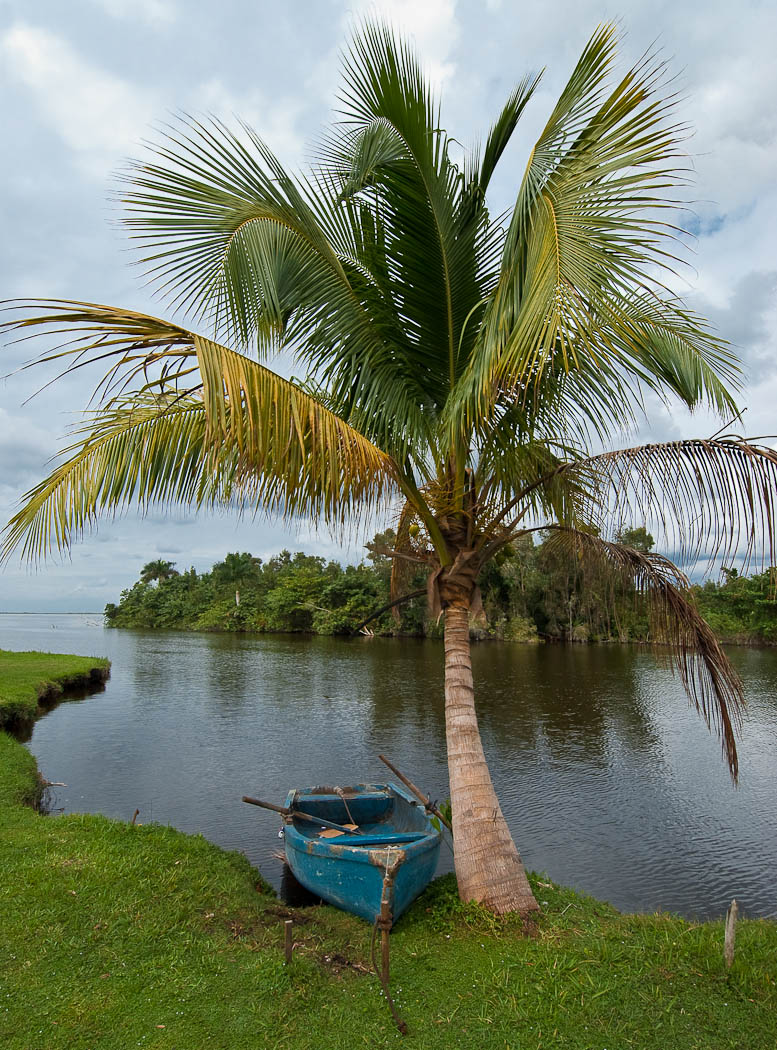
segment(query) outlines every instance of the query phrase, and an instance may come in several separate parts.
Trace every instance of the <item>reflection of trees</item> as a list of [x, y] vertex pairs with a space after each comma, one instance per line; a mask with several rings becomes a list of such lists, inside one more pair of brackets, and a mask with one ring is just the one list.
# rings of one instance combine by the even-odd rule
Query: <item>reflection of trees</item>
[[216, 705], [220, 710], [240, 710], [250, 703], [254, 684], [260, 676], [257, 664], [261, 665], [265, 660], [261, 648], [257, 650], [251, 639], [231, 634], [213, 634], [207, 636], [205, 675], [208, 685], [206, 691], [209, 703]]
[[617, 646], [517, 646], [483, 645], [475, 649], [474, 673], [482, 688], [479, 704], [480, 717], [487, 739], [501, 750], [516, 749], [528, 751], [542, 744], [548, 756], [560, 760], [584, 754], [590, 762], [605, 762], [614, 732], [627, 736], [632, 743], [642, 748], [656, 741], [636, 672], [638, 655], [633, 648]]
[[438, 686], [443, 660], [441, 643], [416, 638], [397, 640], [375, 638], [344, 643], [358, 656], [361, 665], [359, 676], [362, 687], [361, 717], [369, 722], [364, 732], [369, 753], [364, 756], [372, 779], [384, 782], [392, 776], [376, 758], [382, 751], [435, 798], [446, 798], [449, 793], [445, 738], [444, 698]]
[[[407, 755], [418, 774], [439, 775], [441, 792], [446, 780], [444, 765], [444, 699], [436, 686], [443, 657], [441, 642], [418, 639], [338, 639], [325, 637], [205, 635], [194, 645], [186, 635], [147, 635], [157, 654], [152, 656], [143, 644], [132, 648], [136, 655], [132, 672], [139, 693], [168, 691], [173, 677], [182, 688], [196, 676], [199, 692], [215, 711], [257, 708], [257, 716], [287, 727], [290, 733], [306, 730], [321, 737], [321, 749], [327, 749], [327, 727], [336, 724], [347, 728], [352, 777], [386, 775], [376, 756], [381, 749], [392, 750], [400, 769]], [[663, 676], [651, 650], [617, 645], [518, 645], [484, 642], [473, 647], [473, 669], [479, 693], [478, 706], [486, 747], [505, 772], [519, 761], [532, 763], [533, 752], [555, 762], [582, 761], [605, 766], [616, 742], [634, 751], [656, 753], [661, 744], [650, 714], [653, 682]]]
[[[478, 694], [478, 711], [487, 755], [503, 798], [502, 806], [510, 824], [529, 819], [526, 807], [546, 806], [549, 795], [560, 805], [571, 805], [592, 787], [588, 772], [611, 768], [618, 750], [650, 755], [662, 752], [661, 739], [651, 719], [651, 681], [657, 668], [651, 651], [621, 646], [510, 645], [486, 642], [473, 647], [473, 667]], [[431, 641], [374, 639], [343, 644], [364, 662], [359, 677], [366, 683], [360, 717], [370, 717], [367, 741], [375, 753], [382, 750], [433, 794], [444, 798], [448, 791], [445, 765], [443, 702], [433, 684], [443, 657], [441, 644]], [[541, 824], [547, 818], [536, 812]]]
[[390, 737], [401, 734], [403, 727], [410, 722], [430, 733], [434, 737], [441, 733], [444, 739], [444, 698], [435, 684], [439, 682], [443, 659], [442, 643], [409, 637], [401, 640], [374, 639], [357, 643], [366, 661], [366, 679], [369, 684], [364, 696], [369, 699], [372, 730], [375, 735]]
[[[501, 755], [501, 762], [511, 762], [518, 751], [526, 755], [540, 748], [547, 757], [561, 761], [585, 755], [588, 762], [605, 764], [615, 735], [634, 750], [653, 750], [660, 745], [651, 721], [644, 677], [652, 673], [653, 657], [649, 651], [620, 646], [511, 645], [485, 642], [473, 648], [473, 669], [479, 692], [478, 708], [487, 747]], [[394, 746], [400, 766], [403, 746], [417, 754], [419, 739], [426, 740], [426, 750], [444, 752], [444, 703], [434, 686], [443, 657], [441, 644], [435, 641], [374, 639], [338, 643], [364, 663], [358, 677], [366, 687], [360, 699], [368, 704], [371, 737], [383, 746]]]

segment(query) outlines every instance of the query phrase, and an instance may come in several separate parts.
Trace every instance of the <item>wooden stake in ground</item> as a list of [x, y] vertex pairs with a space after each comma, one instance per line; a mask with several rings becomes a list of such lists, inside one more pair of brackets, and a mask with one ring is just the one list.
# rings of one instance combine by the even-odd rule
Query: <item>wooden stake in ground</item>
[[738, 913], [738, 906], [737, 901], [733, 899], [727, 911], [725, 926], [724, 949], [724, 958], [726, 967], [730, 969], [734, 959], [736, 925]]

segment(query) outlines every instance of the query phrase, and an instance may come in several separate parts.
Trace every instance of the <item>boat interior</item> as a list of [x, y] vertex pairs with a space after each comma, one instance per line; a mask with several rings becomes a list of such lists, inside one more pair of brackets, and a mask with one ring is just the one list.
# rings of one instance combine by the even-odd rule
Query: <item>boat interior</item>
[[306, 838], [330, 840], [342, 844], [347, 840], [349, 846], [372, 846], [415, 842], [434, 833], [422, 804], [406, 798], [391, 786], [358, 785], [344, 788], [318, 787], [302, 792], [295, 792], [291, 801], [292, 808], [338, 826], [341, 830], [298, 819], [293, 820], [295, 829]]

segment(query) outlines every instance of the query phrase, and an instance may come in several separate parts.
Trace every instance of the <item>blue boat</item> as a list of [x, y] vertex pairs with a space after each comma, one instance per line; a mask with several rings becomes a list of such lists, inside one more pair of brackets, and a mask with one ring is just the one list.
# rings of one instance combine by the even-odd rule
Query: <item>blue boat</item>
[[[288, 864], [298, 881], [309, 890], [335, 906], [360, 916], [373, 923], [382, 918], [384, 927], [392, 925], [430, 882], [436, 870], [441, 840], [440, 830], [434, 826], [423, 805], [397, 784], [384, 785], [358, 785], [346, 788], [319, 787], [290, 791], [286, 801], [285, 832], [285, 851]], [[294, 814], [300, 812], [325, 822], [319, 825]], [[339, 832], [333, 824], [349, 829]]]

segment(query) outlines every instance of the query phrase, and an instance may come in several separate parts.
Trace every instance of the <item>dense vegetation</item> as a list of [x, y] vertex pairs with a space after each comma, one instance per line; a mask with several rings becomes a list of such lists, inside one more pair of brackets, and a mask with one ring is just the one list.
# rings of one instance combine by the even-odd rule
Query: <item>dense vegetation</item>
[[[122, 592], [120, 603], [105, 606], [106, 621], [110, 626], [199, 630], [350, 634], [359, 623], [389, 602], [391, 560], [378, 552], [394, 540], [391, 531], [376, 537], [367, 561], [355, 566], [286, 550], [264, 562], [248, 553], [232, 553], [201, 575], [193, 569], [179, 573], [170, 561], [148, 562], [134, 586]], [[508, 547], [480, 573], [484, 615], [472, 623], [474, 637], [530, 642], [544, 639], [570, 641], [648, 641], [651, 635], [643, 598], [613, 573], [568, 559], [552, 544], [534, 544], [528, 536]], [[777, 606], [774, 570], [750, 577], [740, 576], [736, 569], [724, 569], [719, 584], [709, 581], [691, 590], [699, 609], [723, 641], [740, 644], [777, 644]], [[367, 625], [376, 634], [439, 636], [442, 629], [428, 614], [425, 594], [419, 594], [393, 611], [389, 609]], [[643, 553], [653, 548], [653, 537], [642, 527], [622, 530], [618, 539]], [[406, 580], [407, 593], [424, 588], [425, 573], [417, 572]]]
[[721, 580], [717, 585], [712, 580], [694, 588], [695, 599], [702, 613], [718, 635], [725, 641], [738, 644], [777, 644], [777, 580], [775, 568], [750, 577], [740, 575], [735, 568], [722, 569]]
[[[394, 545], [393, 532], [376, 535], [367, 563], [346, 566], [314, 556], [284, 551], [265, 562], [246, 553], [232, 553], [206, 573], [198, 574], [193, 568], [179, 574], [170, 561], [157, 561], [146, 564], [137, 583], [122, 593], [119, 605], [109, 604], [104, 611], [108, 625], [122, 627], [349, 634], [362, 621], [390, 601], [391, 559], [379, 552]], [[535, 544], [526, 536], [505, 549], [482, 570], [480, 579], [484, 616], [473, 622], [473, 631], [484, 637], [528, 641], [544, 637], [581, 641], [610, 638], [646, 638], [648, 630], [647, 617], [633, 590], [618, 589], [612, 576], [581, 565], [560, 554], [553, 545]], [[437, 636], [442, 630], [428, 615], [425, 593], [370, 622], [369, 628], [376, 633]], [[408, 574], [403, 593], [424, 589], [425, 571]], [[652, 546], [652, 538], [641, 528], [623, 534], [635, 545]]]
[[[124, 1050], [128, 1047], [233, 1050], [266, 1046], [296, 1050], [397, 1046], [401, 1042], [370, 969], [370, 926], [330, 907], [291, 909], [279, 903], [244, 857], [167, 827], [133, 825], [90, 814], [44, 818], [27, 805], [41, 790], [33, 755], [4, 732], [0, 732], [0, 836], [4, 877], [0, 882], [4, 950], [0, 954], [0, 1044], [7, 1050]], [[723, 921], [698, 924], [666, 915], [620, 915], [608, 905], [532, 875], [532, 886], [542, 906], [534, 937], [523, 937], [520, 919], [497, 919], [481, 908], [459, 902], [452, 875], [434, 882], [392, 932], [392, 984], [414, 1048], [545, 1048], [638, 1047], [642, 1050], [760, 1050], [777, 1042], [777, 927], [767, 920], [739, 922], [734, 967], [727, 973], [722, 960]], [[66, 680], [82, 673], [83, 658], [26, 653], [26, 700], [34, 708], [41, 680]], [[294, 958], [289, 968], [283, 962], [283, 922], [294, 921]]]

